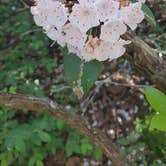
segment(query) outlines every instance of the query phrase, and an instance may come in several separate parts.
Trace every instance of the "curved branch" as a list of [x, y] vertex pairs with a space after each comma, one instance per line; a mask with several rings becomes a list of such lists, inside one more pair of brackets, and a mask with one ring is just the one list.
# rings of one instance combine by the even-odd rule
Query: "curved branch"
[[0, 93], [0, 107], [7, 107], [9, 108], [21, 110], [26, 109], [30, 111], [39, 112], [47, 112], [51, 113], [55, 117], [60, 119], [67, 123], [69, 126], [88, 138], [89, 139], [112, 161], [115, 166], [124, 166], [129, 164], [125, 163], [120, 156], [113, 142], [109, 139], [107, 137], [104, 133], [97, 129], [92, 128], [89, 126], [87, 121], [82, 117], [74, 113], [69, 110], [67, 110], [51, 100], [47, 99], [42, 99], [34, 97], [18, 94], [12, 94]]
[[131, 44], [127, 46], [127, 53], [125, 56], [130, 63], [139, 71], [146, 77], [150, 79], [156, 86], [159, 89], [166, 93], [166, 61], [162, 60], [159, 56], [158, 57], [156, 51], [153, 49], [148, 45], [141, 39], [138, 37], [128, 33], [124, 35], [125, 39], [131, 40], [132, 42]]

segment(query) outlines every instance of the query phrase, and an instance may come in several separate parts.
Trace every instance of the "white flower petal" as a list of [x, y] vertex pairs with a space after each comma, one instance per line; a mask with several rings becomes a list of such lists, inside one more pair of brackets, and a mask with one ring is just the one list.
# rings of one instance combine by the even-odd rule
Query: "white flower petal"
[[39, 0], [36, 2], [36, 6], [31, 7], [31, 12], [34, 16], [35, 23], [39, 26], [45, 26], [47, 24], [54, 26], [58, 29], [59, 29], [67, 22], [68, 18], [68, 13], [67, 8], [65, 8], [63, 4], [57, 1], [49, 0]]
[[127, 30], [127, 29], [126, 25], [123, 22], [119, 21], [115, 21], [113, 22], [109, 22], [105, 24], [101, 27], [101, 30], [100, 39], [112, 42], [118, 41], [120, 37], [120, 35], [124, 34]]
[[86, 5], [84, 6], [91, 5], [95, 5], [98, 0], [78, 0], [78, 2], [82, 5]]
[[30, 9], [31, 13], [34, 15], [39, 15], [40, 13], [40, 12], [37, 6], [32, 6]]
[[[144, 13], [141, 9], [143, 0], [139, 0], [139, 2], [130, 5], [119, 9], [119, 1], [111, 0], [78, 0], [79, 3], [75, 3], [70, 14], [68, 13], [68, 9], [60, 2], [56, 0], [36, 0], [36, 6], [31, 7], [31, 12], [37, 25], [42, 26], [46, 33], [49, 38], [57, 42], [62, 46], [67, 46], [68, 50], [73, 53], [82, 59], [86, 61], [90, 61], [95, 59], [99, 61], [112, 60], [117, 58], [123, 55], [125, 51], [125, 45], [130, 43], [128, 41], [123, 40], [119, 37], [127, 31], [127, 25], [132, 29], [136, 28], [138, 23], [142, 21], [144, 17]], [[87, 31], [92, 28], [92, 35], [89, 35], [87, 40]], [[95, 30], [98, 34], [95, 36]], [[100, 38], [96, 36], [100, 34]], [[103, 22], [103, 25], [100, 23]], [[95, 26], [97, 29], [94, 29]]]
[[85, 46], [85, 42], [87, 38], [87, 37], [86, 33], [82, 33], [79, 28], [78, 28], [74, 25], [70, 23], [66, 24], [61, 30], [63, 34], [64, 32], [64, 36], [65, 38], [67, 43], [74, 46], [75, 47], [80, 49], [83, 48], [84, 44]]
[[89, 30], [91, 28], [95, 26], [99, 25], [99, 17], [98, 19], [96, 8], [95, 8], [91, 6], [81, 6], [80, 4], [76, 4], [73, 6], [72, 13], [70, 15], [69, 20], [72, 24], [76, 25], [81, 31], [85, 32]]
[[82, 59], [86, 61], [90, 61], [95, 59], [99, 61], [104, 61], [108, 59], [111, 60], [115, 59], [121, 56], [125, 53], [125, 49], [124, 45], [131, 43], [129, 42], [121, 39], [115, 42], [104, 41], [97, 38], [98, 37], [92, 38], [94, 37], [90, 36], [85, 46], [81, 51], [81, 55]]
[[47, 27], [46, 33], [49, 38], [55, 41], [63, 47], [63, 45], [64, 47], [66, 42], [65, 38], [60, 31], [57, 30], [53, 27]]
[[108, 21], [115, 19], [113, 18], [117, 18], [117, 16], [119, 9], [119, 2], [112, 0], [99, 0], [97, 4], [96, 2], [96, 5], [98, 10], [100, 21], [104, 22], [110, 20]]
[[142, 8], [142, 3], [138, 2], [137, 3], [131, 4], [129, 6], [122, 8], [120, 14], [121, 20], [123, 20], [132, 30], [136, 29], [138, 23], [142, 22], [142, 21], [144, 18], [144, 13], [141, 8]]
[[132, 43], [130, 41], [126, 41], [121, 39], [120, 40], [114, 43], [113, 45], [113, 49], [111, 50], [109, 59], [110, 61], [114, 59], [116, 59], [123, 55], [124, 54], [126, 50], [124, 46], [125, 45]]
[[48, 23], [51, 23], [49, 24], [53, 25], [58, 29], [59, 29], [67, 22], [68, 18], [68, 13], [67, 8], [65, 8], [63, 4], [57, 1], [53, 1], [53, 2], [48, 5], [50, 5], [48, 15], [48, 19], [47, 17]]

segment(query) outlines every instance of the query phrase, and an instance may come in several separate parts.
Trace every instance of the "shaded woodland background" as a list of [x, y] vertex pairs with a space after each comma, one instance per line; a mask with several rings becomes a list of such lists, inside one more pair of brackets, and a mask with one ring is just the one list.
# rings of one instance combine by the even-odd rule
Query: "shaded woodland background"
[[[119, 146], [121, 154], [125, 156], [136, 165], [155, 166], [159, 166], [166, 165], [166, 133], [157, 130], [153, 131], [149, 131], [149, 121], [153, 114], [153, 110], [149, 106], [145, 98], [141, 87], [136, 85], [153, 85], [150, 79], [141, 73], [126, 60], [126, 55], [110, 63], [105, 63], [104, 68], [99, 79], [101, 81], [109, 76], [112, 83], [99, 83], [87, 94], [80, 100], [78, 100], [72, 89], [66, 82], [64, 77], [63, 60], [63, 55], [58, 45], [47, 38], [40, 28], [36, 27], [29, 11], [29, 7], [33, 2], [26, 1], [2, 0], [0, 2], [0, 92], [19, 93], [40, 97], [49, 98], [68, 108], [87, 119], [91, 126], [99, 129], [106, 133], [109, 138]], [[0, 165], [5, 166], [9, 165], [16, 166], [58, 166], [65, 165], [69, 166], [82, 165], [111, 165], [111, 161], [101, 153], [99, 149], [93, 146], [89, 140], [67, 126], [64, 122], [45, 113], [36, 113], [28, 112], [25, 108], [24, 112], [19, 112], [15, 110], [0, 108]], [[136, 32], [138, 36], [156, 50], [157, 54], [165, 60], [166, 48], [165, 20], [166, 16], [165, 12], [166, 8], [165, 2], [161, 0], [149, 0], [147, 3], [152, 10], [157, 22], [157, 26], [153, 27], [145, 21], [140, 25]]]

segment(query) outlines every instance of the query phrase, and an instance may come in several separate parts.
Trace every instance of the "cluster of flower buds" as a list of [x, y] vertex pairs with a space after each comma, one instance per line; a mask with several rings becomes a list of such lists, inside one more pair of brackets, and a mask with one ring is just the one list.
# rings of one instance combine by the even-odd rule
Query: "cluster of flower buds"
[[144, 18], [144, 14], [141, 9], [142, 5], [142, 2], [130, 3], [124, 6], [120, 0], [75, 0], [71, 1], [45, 0], [36, 0], [35, 5], [31, 7], [31, 12], [34, 17], [35, 23], [43, 28], [49, 38], [55, 41], [62, 46], [67, 46], [69, 52], [73, 53], [80, 57], [81, 59], [86, 61], [90, 61], [95, 59], [100, 61], [111, 60], [119, 57], [124, 54], [125, 50], [124, 46], [130, 42], [124, 40], [120, 38], [127, 30], [128, 27], [134, 30], [137, 26]]

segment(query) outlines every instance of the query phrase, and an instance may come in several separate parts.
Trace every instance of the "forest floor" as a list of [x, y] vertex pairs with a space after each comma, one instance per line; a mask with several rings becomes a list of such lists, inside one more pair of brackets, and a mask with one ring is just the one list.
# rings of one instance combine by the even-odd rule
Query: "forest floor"
[[[89, 93], [84, 96], [81, 100], [73, 100], [68, 86], [64, 78], [64, 72], [62, 62], [63, 56], [58, 49], [56, 51], [56, 44], [49, 48], [49, 53], [50, 57], [56, 64], [56, 68], [51, 71], [51, 73], [42, 68], [38, 68], [32, 73], [27, 75], [25, 79], [35, 80], [39, 80], [40, 84], [41, 84], [46, 95], [60, 103], [67, 106], [75, 105], [73, 106], [79, 109], [78, 114], [85, 117], [90, 123], [92, 127], [98, 128], [105, 132], [109, 138], [115, 142], [118, 140], [131, 136], [131, 132], [138, 140], [142, 138], [135, 128], [139, 126], [140, 119], [144, 119], [149, 110], [149, 106], [145, 99], [143, 92], [143, 88], [147, 85], [152, 85], [150, 81], [132, 67], [124, 57], [118, 59], [110, 63], [105, 63], [102, 73], [99, 79]], [[163, 1], [156, 1], [148, 0], [148, 4], [154, 13], [158, 26], [157, 28], [153, 28], [144, 21], [138, 28], [136, 33], [152, 47], [159, 50], [159, 56], [165, 56], [165, 47], [166, 35], [162, 32], [165, 25], [166, 14], [164, 14], [165, 10], [163, 6]], [[84, 166], [93, 165], [91, 166], [104, 165], [111, 165], [111, 162], [105, 157], [98, 161], [93, 159], [92, 157], [80, 155], [73, 155], [66, 160], [65, 159], [65, 154], [64, 150], [60, 150], [54, 155], [49, 155], [45, 160], [45, 166], [61, 165], [72, 166], [84, 164]], [[6, 35], [6, 40], [10, 41], [6, 47], [6, 45], [2, 46], [3, 48], [7, 47], [11, 48], [19, 42], [17, 38], [13, 38], [9, 35]], [[133, 150], [127, 157], [131, 159], [140, 153], [146, 153], [144, 148], [140, 148], [138, 153]], [[41, 31], [37, 29], [30, 29], [21, 34], [25, 37], [31, 34], [32, 35], [37, 31]], [[16, 3], [21, 3], [18, 13], [27, 10], [20, 1]], [[3, 66], [0, 59], [0, 70]], [[125, 145], [120, 145], [121, 149], [125, 148]], [[10, 3], [1, 0], [0, 3]], [[31, 57], [33, 58], [37, 60], [37, 57]], [[61, 95], [60, 95], [56, 92], [61, 92]], [[48, 68], [52, 68], [52, 66], [48, 66]], [[107, 78], [111, 78], [109, 82]], [[126, 145], [130, 147], [130, 144]]]

